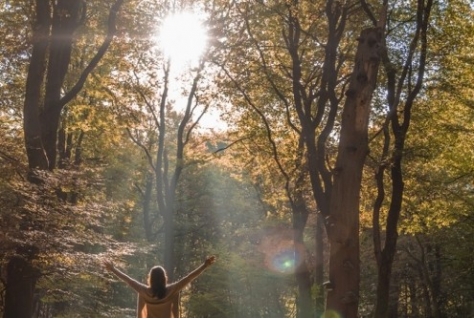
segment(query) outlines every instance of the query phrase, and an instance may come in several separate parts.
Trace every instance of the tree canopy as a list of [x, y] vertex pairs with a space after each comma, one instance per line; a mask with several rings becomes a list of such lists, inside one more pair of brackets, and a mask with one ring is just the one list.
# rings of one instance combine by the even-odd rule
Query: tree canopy
[[[32, 1], [0, 1], [0, 137], [0, 313], [5, 317], [135, 317], [136, 293], [103, 269], [102, 261], [110, 260], [132, 277], [145, 283], [149, 268], [163, 264], [171, 282], [185, 276], [209, 255], [217, 255], [217, 263], [181, 293], [179, 306], [186, 317], [468, 317], [473, 315], [474, 261], [470, 251], [474, 230], [474, 132], [473, 73], [474, 11], [471, 1], [345, 1], [271, 0], [247, 1], [198, 0], [115, 0], [99, 1], [38, 0]], [[194, 25], [182, 20], [167, 29], [174, 41], [162, 42], [161, 27], [170, 15], [185, 12]], [[194, 51], [193, 58], [182, 59], [179, 51]]]

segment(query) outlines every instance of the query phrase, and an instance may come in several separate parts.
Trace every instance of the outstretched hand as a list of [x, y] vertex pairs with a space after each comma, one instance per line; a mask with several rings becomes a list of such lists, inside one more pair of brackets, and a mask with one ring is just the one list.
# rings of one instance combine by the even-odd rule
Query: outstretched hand
[[110, 272], [112, 272], [115, 268], [112, 262], [107, 260], [105, 260], [104, 262], [103, 260], [103, 265], [106, 270]]
[[208, 266], [212, 265], [216, 260], [216, 256], [208, 256], [205, 261], [205, 265]]

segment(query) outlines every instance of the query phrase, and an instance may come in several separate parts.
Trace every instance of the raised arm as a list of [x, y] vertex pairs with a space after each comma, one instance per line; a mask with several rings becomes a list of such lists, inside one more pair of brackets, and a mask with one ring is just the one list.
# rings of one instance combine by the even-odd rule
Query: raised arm
[[205, 262], [186, 276], [174, 284], [177, 290], [181, 290], [182, 289], [188, 284], [199, 276], [206, 269], [210, 266], [215, 262], [216, 258], [215, 256], [211, 256], [206, 258]]
[[148, 287], [142, 283], [128, 276], [128, 275], [121, 271], [115, 268], [113, 264], [109, 261], [104, 261], [103, 263], [106, 270], [112, 273], [127, 284], [134, 290], [138, 293], [140, 294], [147, 295], [147, 293]]

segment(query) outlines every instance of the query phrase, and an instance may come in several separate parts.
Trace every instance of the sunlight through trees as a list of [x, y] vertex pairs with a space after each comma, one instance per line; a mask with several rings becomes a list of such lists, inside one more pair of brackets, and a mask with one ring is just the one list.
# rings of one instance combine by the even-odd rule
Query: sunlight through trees
[[0, 314], [4, 317], [136, 317], [136, 293], [104, 271], [102, 261], [110, 260], [133, 277], [146, 284], [148, 270], [155, 265], [165, 266], [171, 282], [183, 277], [209, 255], [217, 255], [217, 263], [180, 293], [180, 313], [187, 317], [473, 317], [474, 260], [470, 251], [474, 236], [474, 142], [473, 73], [474, 13], [470, 1], [387, 1], [357, 0], [225, 1], [21, 0], [0, 2], [0, 137], [0, 278]]

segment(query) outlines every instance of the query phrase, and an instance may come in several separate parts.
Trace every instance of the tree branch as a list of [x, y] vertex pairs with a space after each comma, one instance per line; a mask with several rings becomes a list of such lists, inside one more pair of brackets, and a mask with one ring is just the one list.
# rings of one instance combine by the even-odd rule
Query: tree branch
[[117, 0], [111, 8], [108, 21], [108, 29], [106, 37], [103, 42], [96, 54], [89, 63], [82, 73], [75, 85], [60, 99], [59, 104], [60, 108], [61, 108], [73, 99], [80, 92], [84, 85], [88, 77], [98, 64], [99, 62], [105, 54], [111, 43], [116, 33], [116, 20], [118, 12], [121, 6], [125, 0]]

